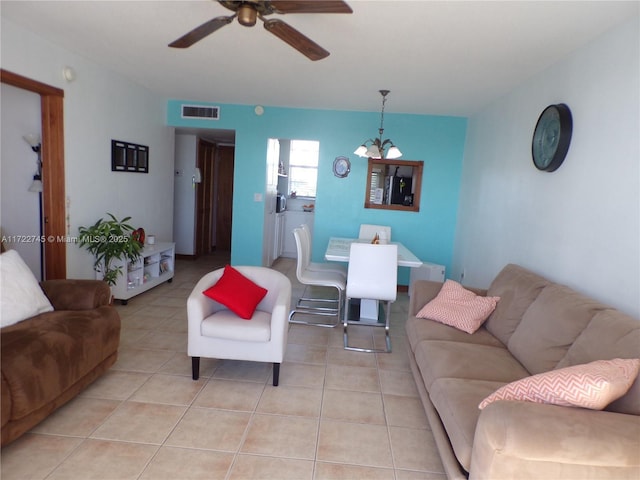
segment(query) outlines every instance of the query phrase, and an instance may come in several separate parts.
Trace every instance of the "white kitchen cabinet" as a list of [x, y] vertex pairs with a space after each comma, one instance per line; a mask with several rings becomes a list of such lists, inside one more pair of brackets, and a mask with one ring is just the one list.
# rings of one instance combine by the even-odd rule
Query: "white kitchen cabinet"
[[282, 254], [281, 256], [289, 258], [297, 258], [297, 250], [294, 236], [293, 235], [293, 229], [300, 226], [301, 224], [306, 223], [309, 227], [312, 235], [313, 233], [314, 212], [292, 211], [285, 211], [284, 234], [284, 238]]
[[117, 283], [112, 289], [113, 298], [119, 300], [125, 306], [129, 299], [154, 287], [166, 281], [171, 282], [174, 276], [175, 260], [175, 243], [166, 242], [153, 245], [145, 245], [141, 253], [141, 257], [135, 262], [113, 262], [122, 267], [122, 274], [118, 276]]
[[282, 256], [283, 250], [285, 222], [285, 213], [281, 212], [276, 214], [274, 246], [274, 260]]

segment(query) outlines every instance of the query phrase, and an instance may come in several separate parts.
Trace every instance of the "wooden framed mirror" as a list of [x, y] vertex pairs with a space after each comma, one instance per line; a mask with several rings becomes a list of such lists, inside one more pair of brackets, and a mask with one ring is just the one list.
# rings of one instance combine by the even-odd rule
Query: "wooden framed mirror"
[[420, 196], [424, 161], [380, 159], [369, 158], [364, 208], [406, 211], [418, 212], [420, 207]]

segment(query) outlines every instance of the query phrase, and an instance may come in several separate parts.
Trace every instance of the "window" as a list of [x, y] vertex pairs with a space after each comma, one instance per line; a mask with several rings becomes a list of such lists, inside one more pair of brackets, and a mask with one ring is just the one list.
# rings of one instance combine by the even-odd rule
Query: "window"
[[319, 141], [291, 140], [290, 145], [289, 170], [289, 192], [296, 192], [297, 197], [316, 197], [317, 176], [319, 152]]

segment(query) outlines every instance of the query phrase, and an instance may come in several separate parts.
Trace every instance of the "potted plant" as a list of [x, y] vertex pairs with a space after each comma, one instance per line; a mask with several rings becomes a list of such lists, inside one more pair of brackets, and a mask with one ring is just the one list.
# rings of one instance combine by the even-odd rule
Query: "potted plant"
[[105, 221], [102, 217], [94, 224], [88, 227], [80, 226], [78, 243], [81, 248], [86, 248], [94, 257], [94, 270], [102, 275], [102, 279], [111, 286], [115, 285], [119, 276], [122, 272], [122, 265], [114, 266], [112, 261], [117, 260], [135, 262], [141, 256], [142, 244], [132, 237], [133, 227], [127, 223], [132, 217], [127, 217], [120, 220], [110, 213], [106, 213], [110, 218]]

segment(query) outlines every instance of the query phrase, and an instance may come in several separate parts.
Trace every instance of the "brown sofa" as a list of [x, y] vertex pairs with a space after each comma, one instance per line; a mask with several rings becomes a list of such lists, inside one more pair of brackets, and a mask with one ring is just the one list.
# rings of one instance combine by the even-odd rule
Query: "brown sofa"
[[89, 280], [51, 280], [40, 283], [54, 308], [52, 312], [43, 313], [0, 330], [1, 350], [1, 446], [11, 442], [43, 420], [52, 412], [74, 397], [83, 389], [106, 371], [116, 361], [120, 334], [120, 318], [115, 308], [109, 305], [111, 296], [109, 285], [101, 281]]
[[503, 385], [522, 378], [554, 369], [611, 358], [640, 358], [640, 321], [635, 319], [516, 265], [507, 265], [496, 277], [487, 291], [475, 290], [478, 294], [501, 297], [497, 307], [482, 327], [471, 335], [428, 319], [415, 318], [416, 313], [439, 292], [442, 283], [418, 281], [414, 284], [406, 327], [412, 371], [444, 465], [449, 478], [494, 479], [531, 479], [640, 478], [640, 381], [636, 379], [628, 393], [601, 411], [519, 401], [496, 401], [480, 411], [478, 405], [483, 399]]

